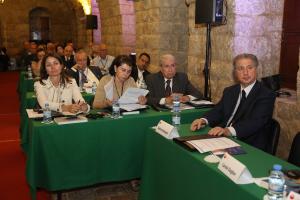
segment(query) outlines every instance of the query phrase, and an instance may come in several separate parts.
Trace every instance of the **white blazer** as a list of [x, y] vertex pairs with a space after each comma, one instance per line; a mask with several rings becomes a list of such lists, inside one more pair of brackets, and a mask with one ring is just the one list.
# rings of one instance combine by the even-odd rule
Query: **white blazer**
[[[61, 105], [68, 105], [72, 104], [72, 100], [77, 103], [78, 102], [85, 102], [76, 83], [75, 79], [71, 79], [71, 82], [66, 84], [65, 86], [55, 87], [52, 83], [49, 78], [47, 80], [43, 80], [44, 85], [43, 85], [38, 81], [34, 83], [34, 87], [38, 103], [43, 108], [45, 108], [45, 102], [49, 103], [50, 110], [62, 112], [61, 111]], [[90, 108], [88, 104], [88, 112]]]

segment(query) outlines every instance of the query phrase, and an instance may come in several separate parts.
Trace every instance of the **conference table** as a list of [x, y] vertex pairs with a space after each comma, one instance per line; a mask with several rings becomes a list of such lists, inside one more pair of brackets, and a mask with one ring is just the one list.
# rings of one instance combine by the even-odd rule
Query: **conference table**
[[[58, 125], [54, 123], [50, 124], [46, 124], [30, 119], [26, 139], [23, 143], [24, 148], [27, 155], [26, 168], [26, 173], [27, 181], [31, 188], [34, 197], [37, 188], [43, 188], [49, 191], [58, 191], [87, 186], [99, 183], [130, 180], [141, 177], [143, 162], [145, 135], [149, 127], [155, 126], [161, 120], [171, 123], [171, 111], [158, 112], [150, 108], [137, 115], [126, 115], [119, 119], [104, 118], [94, 119], [90, 119], [85, 123]], [[182, 123], [190, 123], [196, 118], [202, 116], [209, 108], [201, 109], [186, 110], [182, 111], [181, 116]]]
[[[146, 142], [145, 147], [141, 189], [139, 195], [139, 200], [184, 200], [200, 199], [221, 200], [219, 199], [238, 200], [262, 200], [267, 191], [259, 187], [255, 184], [237, 185], [221, 172], [218, 168], [218, 164], [209, 163], [203, 160], [206, 155], [210, 155], [207, 153], [201, 154], [197, 152], [190, 151], [172, 140], [169, 140], [156, 133], [154, 130], [148, 129], [146, 136]], [[273, 164], [281, 164], [284, 169], [300, 169], [295, 166], [240, 141], [232, 139], [241, 145], [247, 154], [237, 155], [233, 156], [246, 166], [254, 178], [269, 176], [269, 170], [272, 169]], [[184, 136], [207, 133], [208, 128], [195, 132], [189, 130], [191, 124], [182, 124], [179, 132], [180, 136]]]
[[19, 75], [18, 92], [21, 100], [21, 102], [23, 98], [25, 98], [27, 92], [35, 91], [34, 90], [34, 85], [33, 87], [35, 79], [28, 79], [27, 76], [27, 72], [25, 71], [21, 71]]
[[[20, 126], [20, 131], [21, 145], [27, 140], [28, 132], [27, 134], [28, 128], [28, 118], [27, 114], [26, 109], [33, 109], [37, 104], [37, 99], [35, 93], [36, 92], [26, 92], [25, 94], [25, 98], [21, 101], [20, 110], [20, 115], [21, 119]], [[89, 93], [83, 92], [81, 93], [86, 102], [91, 106], [94, 98], [94, 95]]]

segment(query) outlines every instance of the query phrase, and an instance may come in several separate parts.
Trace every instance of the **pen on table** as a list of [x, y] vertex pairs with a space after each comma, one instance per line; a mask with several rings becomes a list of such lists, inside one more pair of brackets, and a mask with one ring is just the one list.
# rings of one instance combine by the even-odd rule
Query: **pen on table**
[[211, 151], [208, 152], [215, 157], [215, 159], [216, 157], [219, 162], [221, 160], [220, 157], [219, 157], [216, 155]]

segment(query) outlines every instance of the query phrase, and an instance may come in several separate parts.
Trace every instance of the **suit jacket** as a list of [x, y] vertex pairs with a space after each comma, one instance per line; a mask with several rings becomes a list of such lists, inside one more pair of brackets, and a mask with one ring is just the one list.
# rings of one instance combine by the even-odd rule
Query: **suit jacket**
[[[136, 82], [138, 78], [138, 67], [135, 65], [133, 65], [131, 75]], [[150, 74], [151, 73], [146, 70], [144, 70], [143, 75], [144, 80], [146, 80], [146, 76]]]
[[[252, 89], [248, 95], [246, 100], [241, 108], [240, 112], [236, 117], [236, 122], [231, 126], [236, 130], [237, 138], [247, 143], [263, 150], [266, 150], [266, 146], [268, 143], [268, 130], [270, 122], [272, 118], [274, 104], [276, 96], [274, 92], [268, 89], [259, 82], [257, 80]], [[213, 109], [202, 117], [207, 119], [210, 126], [213, 127], [218, 126], [225, 127], [236, 105], [237, 101], [240, 91], [240, 84], [235, 85], [231, 86], [224, 89], [222, 98]]]
[[61, 57], [64, 65], [67, 69], [71, 69], [76, 63], [74, 58], [74, 54], [73, 56], [72, 54], [69, 60], [66, 60], [65, 56], [63, 56]]
[[[101, 71], [100, 68], [99, 68], [95, 66], [90, 66], [88, 67], [91, 72], [95, 75], [98, 80], [100, 80], [102, 76], [103, 76]], [[71, 69], [67, 69], [67, 74], [76, 80], [77, 85], [79, 85], [79, 71], [77, 70], [75, 71]]]
[[[154, 105], [158, 104], [161, 99], [165, 97], [165, 81], [162, 73], [158, 71], [158, 73], [148, 75], [146, 78], [146, 83], [148, 91], [149, 89], [148, 100], [148, 104], [153, 105]], [[181, 93], [184, 95], [191, 95], [197, 98], [203, 98], [202, 94], [192, 85], [188, 79], [187, 75], [185, 73], [177, 72], [173, 78], [173, 82], [172, 91], [174, 93]]]

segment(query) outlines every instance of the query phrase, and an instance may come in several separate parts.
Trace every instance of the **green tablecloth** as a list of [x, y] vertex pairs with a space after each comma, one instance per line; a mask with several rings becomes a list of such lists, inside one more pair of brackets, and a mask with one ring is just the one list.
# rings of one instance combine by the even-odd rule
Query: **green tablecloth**
[[[257, 199], [261, 200], [267, 191], [254, 184], [242, 185], [237, 185], [227, 177], [217, 168], [217, 164], [208, 163], [203, 160], [209, 153], [201, 154], [198, 152], [191, 152], [185, 149], [171, 140], [167, 140], [152, 130], [148, 130], [146, 138], [145, 151], [142, 178], [142, 183], [139, 196], [139, 200], [178, 200], [211, 199], [218, 200], [223, 199], [234, 200], [252, 200]], [[275, 163], [281, 164], [285, 169], [297, 168], [297, 167], [246, 144], [238, 141], [248, 154], [233, 156], [246, 165], [253, 177], [265, 177], [269, 175], [269, 171]], [[189, 130], [190, 124], [181, 125], [180, 135], [192, 135], [196, 133]], [[207, 132], [208, 128], [198, 132], [202, 133]]]
[[[138, 115], [124, 116], [123, 118], [115, 120], [108, 118], [90, 120], [86, 123], [62, 125], [52, 124], [48, 125], [32, 120], [29, 121], [29, 136], [27, 141], [22, 145], [26, 146], [27, 152], [26, 174], [28, 182], [32, 189], [40, 188], [44, 188], [50, 191], [61, 190], [85, 186], [103, 182], [120, 181], [132, 179], [140, 177], [142, 169], [145, 135], [148, 128], [157, 124], [160, 120], [171, 121], [171, 112], [157, 112], [151, 109], [149, 109]], [[195, 118], [203, 115], [208, 109], [196, 109], [192, 110], [187, 110], [182, 112], [182, 123], [189, 123]]]
[[[21, 100], [20, 116], [21, 114], [20, 132], [21, 144], [25, 142], [27, 140], [28, 132], [27, 134], [28, 128], [28, 118], [27, 114], [26, 109], [32, 109], [37, 104], [37, 100], [35, 94], [35, 92], [27, 92], [22, 102]], [[93, 99], [94, 99], [94, 95], [83, 92], [82, 95], [85, 100], [88, 104], [92, 105]]]
[[26, 93], [32, 91], [34, 91], [34, 86], [33, 88], [34, 82], [34, 80], [32, 79], [27, 79], [27, 72], [25, 71], [21, 71], [19, 75], [18, 91], [20, 96], [20, 98], [21, 100], [26, 97]]

